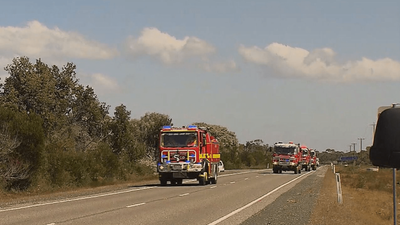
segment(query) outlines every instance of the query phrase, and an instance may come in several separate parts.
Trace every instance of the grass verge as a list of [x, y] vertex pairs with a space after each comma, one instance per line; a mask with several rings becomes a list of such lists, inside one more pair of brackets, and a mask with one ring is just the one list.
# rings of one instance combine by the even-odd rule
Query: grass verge
[[310, 219], [310, 225], [337, 224], [383, 225], [393, 224], [393, 213], [392, 174], [392, 169], [381, 169], [377, 172], [367, 170], [367, 167], [350, 166], [346, 167], [336, 166], [336, 172], [340, 173], [343, 199], [343, 204], [338, 204], [336, 186], [335, 175], [331, 167], [327, 170], [318, 199]]

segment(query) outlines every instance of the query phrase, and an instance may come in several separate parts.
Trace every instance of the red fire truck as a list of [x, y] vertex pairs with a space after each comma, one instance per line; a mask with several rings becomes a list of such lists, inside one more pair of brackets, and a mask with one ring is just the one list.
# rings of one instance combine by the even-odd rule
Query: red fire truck
[[311, 163], [311, 168], [314, 170], [318, 169], [317, 168], [317, 154], [315, 150], [314, 149], [310, 149]]
[[286, 143], [280, 142], [279, 142], [274, 144], [273, 163], [273, 172], [276, 173], [282, 173], [282, 171], [294, 171], [295, 174], [300, 173], [301, 173], [301, 158], [302, 158], [301, 154], [301, 150], [299, 144], [295, 144], [292, 142]]
[[206, 128], [189, 125], [189, 126], [180, 128], [168, 126], [163, 126], [160, 132], [159, 139], [159, 159], [157, 169], [161, 185], [166, 185], [169, 181], [172, 185], [181, 184], [183, 179], [197, 179], [200, 185], [210, 184], [208, 183], [216, 184], [219, 172], [218, 167], [220, 161], [219, 142], [208, 132]]
[[302, 154], [302, 162], [301, 160], [302, 168], [306, 171], [310, 171], [311, 169], [311, 162], [310, 149], [305, 145], [301, 145], [300, 147]]

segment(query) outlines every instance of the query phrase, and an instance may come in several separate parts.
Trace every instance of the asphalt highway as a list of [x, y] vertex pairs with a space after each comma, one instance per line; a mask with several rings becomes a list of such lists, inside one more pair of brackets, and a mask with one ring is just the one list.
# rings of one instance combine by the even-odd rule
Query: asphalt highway
[[270, 168], [265, 170], [242, 170], [228, 171], [221, 173], [216, 184], [201, 186], [194, 180], [185, 180], [181, 186], [160, 186], [157, 182], [141, 186], [130, 187], [123, 190], [75, 198], [44, 202], [33, 204], [17, 206], [10, 208], [0, 208], [0, 224], [16, 224], [20, 225], [29, 224], [51, 225], [82, 224], [91, 224], [96, 225], [107, 224], [199, 224], [203, 225], [226, 224], [239, 224], [264, 208], [303, 179], [316, 171], [304, 172], [297, 174], [290, 172], [284, 172], [280, 174], [273, 174]]

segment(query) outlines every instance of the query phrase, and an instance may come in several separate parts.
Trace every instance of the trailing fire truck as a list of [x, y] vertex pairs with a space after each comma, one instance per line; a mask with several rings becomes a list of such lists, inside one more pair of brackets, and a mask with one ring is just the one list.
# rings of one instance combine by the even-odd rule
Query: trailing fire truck
[[315, 150], [314, 149], [310, 149], [311, 163], [311, 168], [314, 170], [318, 169], [317, 168], [317, 154]]
[[295, 144], [292, 142], [287, 143], [279, 142], [274, 144], [273, 163], [273, 173], [282, 173], [282, 171], [294, 171], [295, 174], [301, 173], [301, 158], [302, 160], [301, 150], [299, 144]]
[[216, 184], [219, 172], [218, 164], [220, 160], [219, 143], [205, 128], [194, 125], [179, 127], [163, 126], [159, 135], [159, 159], [157, 165], [157, 170], [159, 174], [159, 178], [161, 185], [166, 185], [168, 181], [171, 185], [182, 184], [182, 179], [197, 179], [200, 185], [210, 184], [208, 183]]
[[307, 146], [303, 145], [300, 146], [300, 147], [302, 154], [302, 161], [301, 159], [302, 169], [304, 169], [306, 171], [310, 171], [311, 169], [311, 161], [310, 150]]

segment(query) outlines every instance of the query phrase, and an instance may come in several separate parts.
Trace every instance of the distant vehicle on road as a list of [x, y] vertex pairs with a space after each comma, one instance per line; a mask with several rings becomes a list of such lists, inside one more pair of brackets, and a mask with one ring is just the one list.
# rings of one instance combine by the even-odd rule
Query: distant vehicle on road
[[225, 171], [224, 166], [224, 164], [222, 160], [220, 160], [220, 162], [218, 164], [219, 172], [224, 172]]
[[273, 163], [273, 173], [282, 173], [282, 171], [294, 171], [295, 175], [301, 173], [302, 165], [301, 163], [302, 157], [300, 146], [300, 144], [295, 144], [292, 142], [286, 143], [280, 142], [278, 142], [274, 144], [274, 151], [272, 159]]

